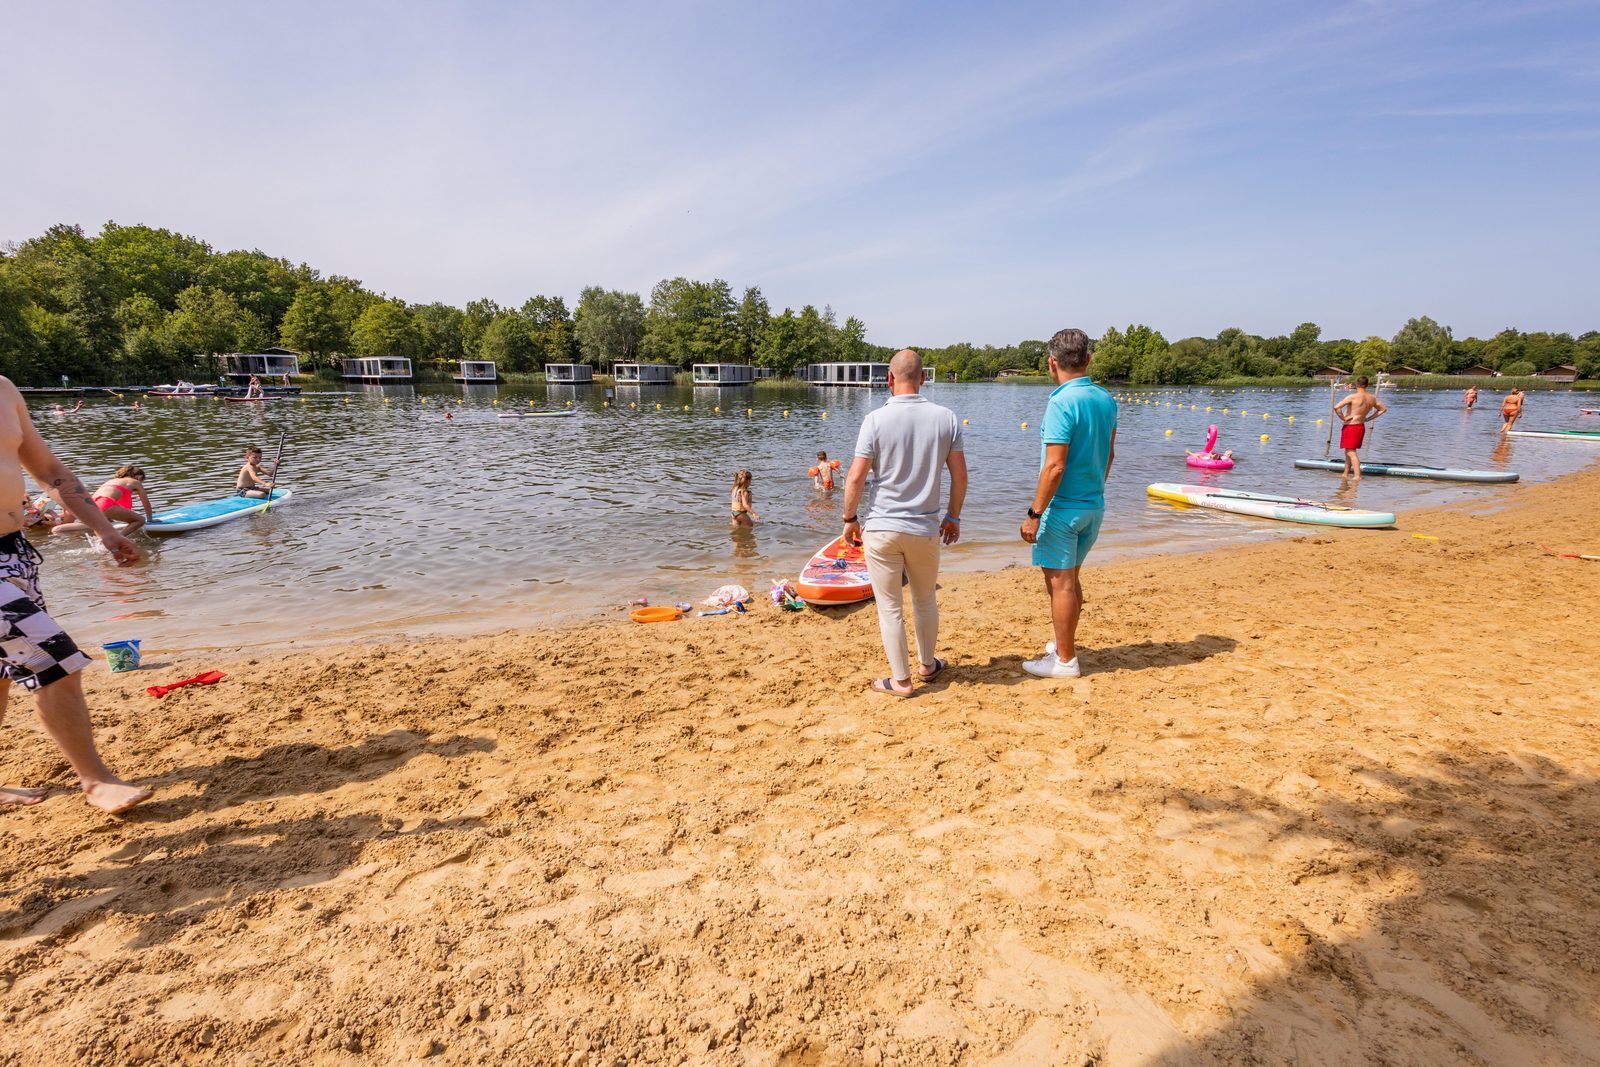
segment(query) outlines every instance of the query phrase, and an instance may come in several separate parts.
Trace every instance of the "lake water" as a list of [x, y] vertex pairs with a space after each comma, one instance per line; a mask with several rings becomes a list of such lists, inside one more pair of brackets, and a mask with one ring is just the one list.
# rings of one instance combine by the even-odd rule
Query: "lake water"
[[[287, 431], [284, 479], [295, 498], [279, 510], [209, 530], [162, 539], [141, 535], [146, 560], [119, 570], [81, 537], [33, 537], [46, 555], [45, 587], [54, 611], [83, 644], [139, 636], [149, 648], [180, 649], [536, 626], [646, 596], [654, 603], [700, 599], [727, 581], [764, 593], [773, 578], [790, 576], [838, 529], [842, 489], [821, 498], [806, 473], [819, 447], [848, 464], [860, 418], [888, 395], [882, 389], [619, 387], [608, 408], [605, 387], [357, 387], [259, 406], [188, 400], [92, 400], [75, 417], [53, 417], [48, 402], [33, 405], [41, 432], [92, 489], [121, 463], [141, 464], [157, 509], [228, 494], [247, 443], [272, 448]], [[1305, 532], [1309, 528], [1176, 507], [1146, 497], [1147, 482], [1213, 480], [1234, 488], [1332, 498], [1338, 475], [1294, 470], [1292, 460], [1324, 455], [1328, 390], [1194, 390], [1122, 390], [1121, 427], [1098, 560]], [[939, 384], [927, 393], [963, 417], [972, 486], [964, 512], [963, 541], [946, 555], [947, 568], [978, 569], [1028, 561], [1016, 532], [1036, 480], [1045, 386]], [[1458, 392], [1389, 391], [1390, 414], [1374, 426], [1371, 459], [1520, 471], [1526, 483], [1574, 471], [1600, 455], [1594, 444], [1498, 437], [1498, 395], [1485, 393], [1475, 414], [1463, 413]], [[1511, 500], [1519, 487], [1472, 487], [1372, 477], [1341, 501], [1401, 512], [1468, 495], [1489, 502]], [[1523, 427], [1583, 427], [1574, 393], [1530, 394]], [[1232, 472], [1205, 474], [1184, 466], [1184, 447], [1199, 448], [1212, 421], [1239, 462]], [[760, 523], [751, 531], [729, 531], [728, 496], [732, 472], [751, 468]], [[503, 421], [498, 411], [567, 409], [575, 418]], [[1391, 534], [1374, 533], [1374, 564]]]

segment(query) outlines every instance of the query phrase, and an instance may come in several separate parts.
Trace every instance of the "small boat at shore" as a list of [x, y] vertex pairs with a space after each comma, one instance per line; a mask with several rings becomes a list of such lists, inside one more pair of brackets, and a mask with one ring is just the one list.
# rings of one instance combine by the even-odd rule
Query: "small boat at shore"
[[[1518, 481], [1520, 476], [1517, 472], [1442, 468], [1433, 466], [1381, 463], [1361, 460], [1361, 471], [1363, 475], [1389, 476], [1474, 483], [1509, 483]], [[1328, 459], [1295, 460], [1294, 467], [1301, 469], [1342, 472], [1345, 467], [1343, 461]]]

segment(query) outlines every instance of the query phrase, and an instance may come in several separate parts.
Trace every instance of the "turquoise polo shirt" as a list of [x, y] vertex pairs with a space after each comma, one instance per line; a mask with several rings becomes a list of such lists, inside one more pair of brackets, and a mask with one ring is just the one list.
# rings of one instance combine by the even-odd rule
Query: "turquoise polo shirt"
[[1087, 376], [1067, 380], [1051, 392], [1041, 426], [1041, 468], [1045, 462], [1046, 446], [1053, 444], [1068, 445], [1065, 472], [1050, 505], [1082, 509], [1103, 509], [1105, 475], [1111, 452], [1113, 434], [1117, 427], [1118, 411], [1115, 399]]

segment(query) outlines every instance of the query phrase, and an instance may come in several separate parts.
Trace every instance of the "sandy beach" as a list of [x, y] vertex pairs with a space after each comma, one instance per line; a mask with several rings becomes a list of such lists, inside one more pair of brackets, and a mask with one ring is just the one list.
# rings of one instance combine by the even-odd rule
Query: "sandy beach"
[[[88, 809], [19, 693], [0, 733], [0, 781], [54, 786], [42, 807], [0, 814], [0, 1064], [125, 1063], [1003, 1064], [1366, 1063], [1570, 1064], [1600, 1062], [1600, 744], [1595, 619], [1600, 564], [1546, 556], [1538, 546], [1600, 552], [1600, 470], [1447, 509], [1403, 515], [1399, 532], [1321, 531], [1251, 547], [1090, 567], [1080, 681], [1043, 683], [1020, 672], [1049, 629], [1037, 571], [950, 575], [943, 585], [945, 676], [902, 702], [866, 692], [884, 668], [871, 606], [833, 617], [775, 612], [638, 627], [619, 615], [563, 629], [230, 657], [153, 655], [154, 670], [87, 676], [98, 731], [113, 766], [158, 790], [156, 800], [121, 821]], [[217, 667], [230, 678], [154, 701], [142, 687]]]

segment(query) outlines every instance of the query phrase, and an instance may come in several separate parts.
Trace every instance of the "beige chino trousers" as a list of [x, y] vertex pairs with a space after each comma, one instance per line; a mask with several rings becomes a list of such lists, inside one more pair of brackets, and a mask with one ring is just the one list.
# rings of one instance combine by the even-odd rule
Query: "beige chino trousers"
[[914, 613], [914, 626], [919, 663], [931, 667], [935, 661], [938, 629], [936, 590], [940, 556], [940, 539], [938, 535], [925, 536], [892, 531], [870, 531], [863, 534], [866, 562], [875, 597], [882, 639], [893, 680], [912, 678], [903, 609], [902, 574], [908, 577]]

